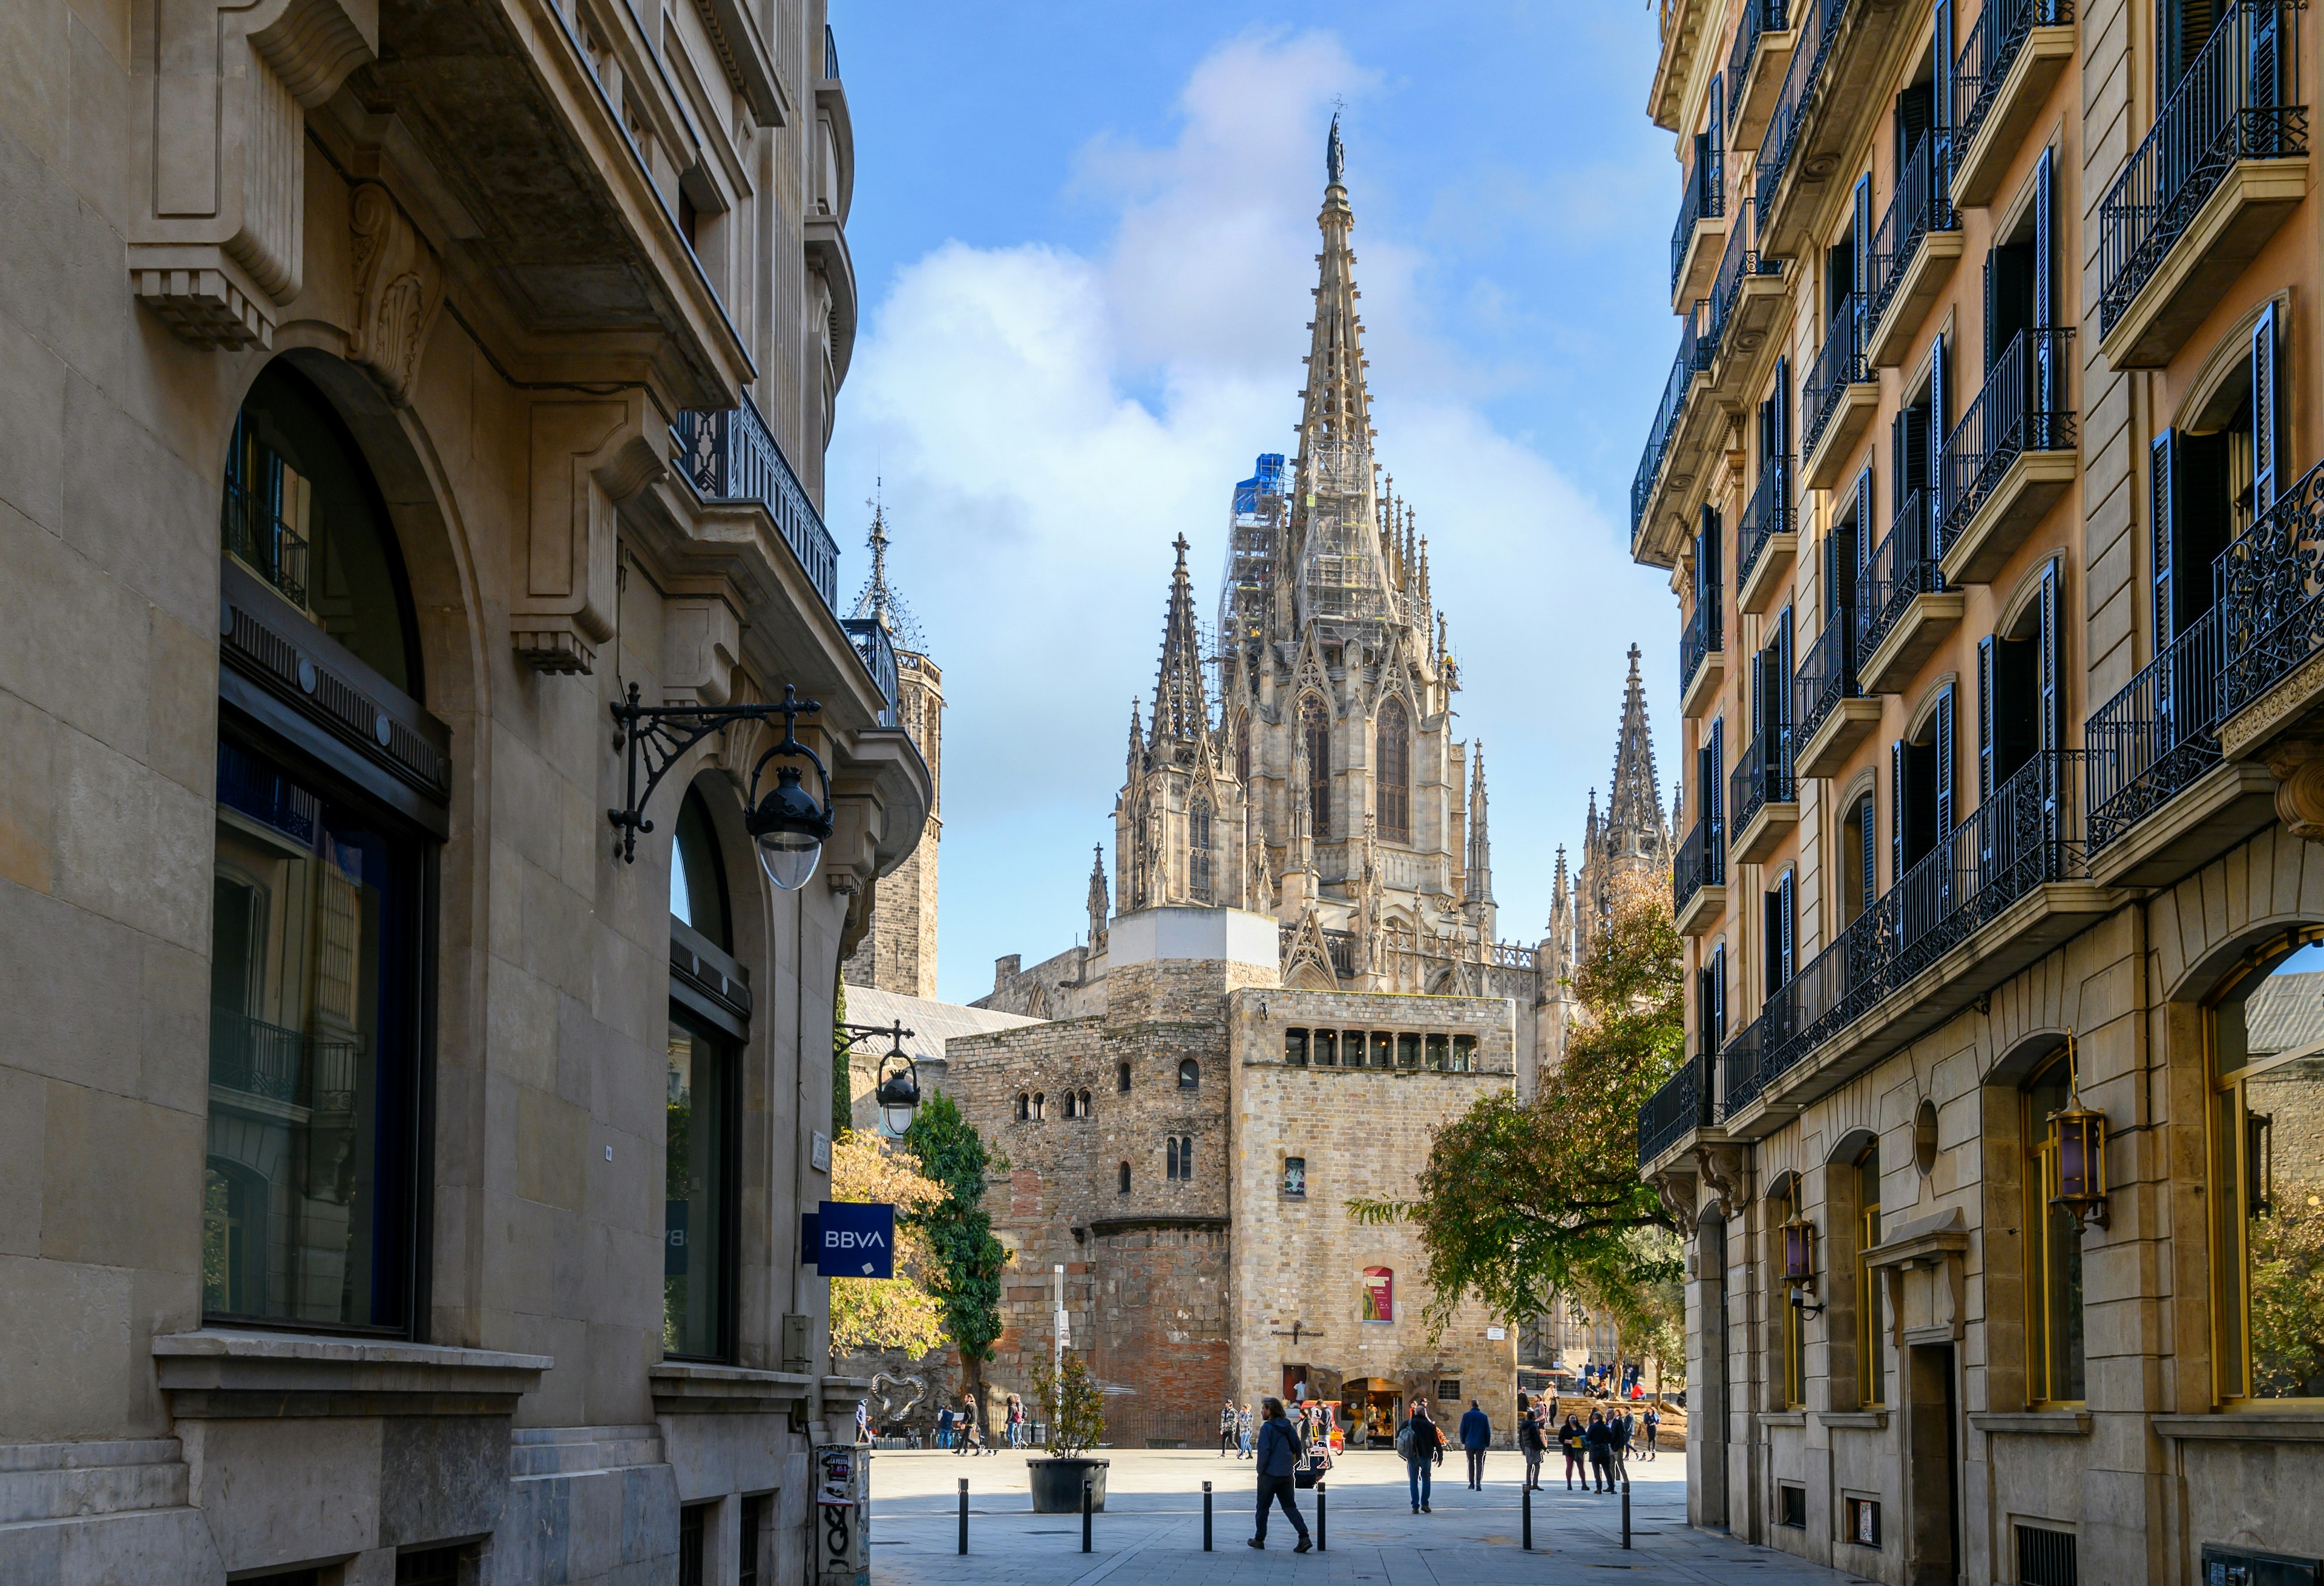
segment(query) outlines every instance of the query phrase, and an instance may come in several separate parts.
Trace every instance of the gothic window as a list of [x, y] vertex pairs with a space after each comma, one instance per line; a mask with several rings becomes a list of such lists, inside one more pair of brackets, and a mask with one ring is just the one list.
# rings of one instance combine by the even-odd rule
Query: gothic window
[[1169, 1180], [1182, 1182], [1192, 1181], [1193, 1143], [1192, 1137], [1167, 1137], [1166, 1140], [1166, 1176]]
[[1377, 733], [1376, 805], [1379, 834], [1385, 840], [1404, 843], [1410, 841], [1409, 759], [1409, 721], [1402, 702], [1392, 697], [1383, 705], [1379, 715]]
[[1187, 867], [1189, 894], [1197, 903], [1212, 902], [1212, 809], [1206, 798], [1198, 796], [1189, 811]]
[[1126, 1093], [1131, 1090], [1131, 1065], [1126, 1062], [1118, 1065], [1117, 1088], [1120, 1093]]
[[1130, 1163], [1126, 1161], [1118, 1164], [1118, 1193], [1123, 1194], [1130, 1194], [1131, 1183], [1131, 1170]]
[[1031, 1117], [1033, 1120], [1043, 1120], [1046, 1113], [1046, 1098], [1044, 1093], [1033, 1093], [1031, 1099]]
[[1015, 1117], [1018, 1121], [1029, 1120], [1032, 1115], [1029, 1093], [1020, 1093], [1016, 1100]]
[[1091, 1092], [1084, 1090], [1078, 1093], [1078, 1116], [1084, 1120], [1090, 1118], [1093, 1114]]
[[1178, 1070], [1178, 1085], [1181, 1090], [1194, 1090], [1199, 1087], [1199, 1063], [1194, 1059], [1190, 1057], [1181, 1060]]
[[1300, 709], [1300, 726], [1308, 761], [1308, 794], [1313, 835], [1319, 842], [1328, 837], [1331, 831], [1330, 813], [1331, 732], [1328, 708], [1320, 697], [1311, 694], [1303, 699]]

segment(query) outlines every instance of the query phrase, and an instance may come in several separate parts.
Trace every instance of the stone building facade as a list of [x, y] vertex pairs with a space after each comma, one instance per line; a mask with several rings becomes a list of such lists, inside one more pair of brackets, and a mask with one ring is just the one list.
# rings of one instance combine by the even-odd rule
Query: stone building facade
[[[2324, 1270], [2314, 1115], [2324, 1086], [2313, 1022], [2324, 902], [2313, 550], [2323, 490], [2318, 202], [2308, 141], [2317, 31], [2290, 5], [1890, 5], [1834, 0], [1774, 27], [1764, 7], [1672, 0], [1649, 101], [1686, 171], [1672, 258], [1682, 346], [1633, 488], [1633, 551], [1680, 595], [1686, 785], [1675, 899], [1692, 973], [1688, 1065], [1640, 1119], [1640, 1166], [1690, 1231], [1690, 1517], [1877, 1581], [2194, 1582], [2324, 1554]], [[2079, 1142], [2102, 1129], [2092, 1176]]]
[[[9, 49], [23, 88], [0, 98], [0, 188], [11, 214], [0, 379], [14, 405], [0, 466], [0, 937], [15, 973], [0, 1040], [0, 1580], [50, 1582], [674, 1581], [801, 1581], [811, 1566], [809, 1448], [846, 1431], [854, 1387], [829, 1374], [825, 1285], [799, 1262], [798, 1211], [825, 1193], [830, 1004], [873, 888], [922, 838], [932, 779], [896, 711], [885, 632], [845, 623], [821, 508], [824, 447], [855, 328], [845, 230], [854, 168], [846, 97], [821, 4], [650, 6], [284, 3], [105, 11], [40, 0], [13, 8]], [[819, 705], [799, 731], [828, 771], [835, 828], [803, 889], [779, 891], [756, 859], [743, 800], [773, 735], [752, 725], [657, 749], [665, 776], [629, 830], [606, 818], [631, 798], [613, 706], [769, 702], [790, 688]]]

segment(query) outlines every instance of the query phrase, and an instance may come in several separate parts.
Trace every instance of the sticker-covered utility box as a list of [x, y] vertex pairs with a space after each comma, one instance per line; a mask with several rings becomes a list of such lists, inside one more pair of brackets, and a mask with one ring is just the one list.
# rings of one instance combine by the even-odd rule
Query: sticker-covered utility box
[[868, 1471], [870, 1450], [853, 1445], [828, 1444], [815, 1448], [816, 1512], [812, 1521], [815, 1535], [816, 1586], [869, 1586], [869, 1535]]

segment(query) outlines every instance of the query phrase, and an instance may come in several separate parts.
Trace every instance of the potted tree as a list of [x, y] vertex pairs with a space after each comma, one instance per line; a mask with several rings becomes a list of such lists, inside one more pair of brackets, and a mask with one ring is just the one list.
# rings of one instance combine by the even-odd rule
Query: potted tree
[[1036, 1514], [1078, 1513], [1081, 1508], [1083, 1485], [1090, 1484], [1093, 1509], [1104, 1508], [1108, 1460], [1087, 1457], [1086, 1451], [1097, 1445], [1104, 1434], [1103, 1397], [1078, 1352], [1066, 1352], [1062, 1369], [1036, 1368], [1033, 1383], [1046, 1424], [1045, 1449], [1050, 1457], [1028, 1461], [1033, 1509]]

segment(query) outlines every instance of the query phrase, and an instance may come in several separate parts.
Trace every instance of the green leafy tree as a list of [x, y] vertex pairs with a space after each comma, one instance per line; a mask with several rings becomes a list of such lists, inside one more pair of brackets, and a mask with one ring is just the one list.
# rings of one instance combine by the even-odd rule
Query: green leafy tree
[[1046, 1363], [1035, 1366], [1031, 1379], [1046, 1427], [1045, 1449], [1055, 1457], [1074, 1459], [1099, 1443], [1104, 1435], [1103, 1393], [1088, 1370], [1082, 1353], [1067, 1350], [1061, 1371]]
[[1486, 1096], [1436, 1131], [1414, 1200], [1351, 1200], [1350, 1211], [1360, 1222], [1416, 1224], [1427, 1260], [1427, 1322], [1441, 1329], [1465, 1296], [1476, 1296], [1493, 1314], [1516, 1322], [1549, 1313], [1560, 1296], [1582, 1300], [1608, 1315], [1633, 1352], [1655, 1360], [1667, 1381], [1683, 1373], [1681, 1229], [1654, 1187], [1640, 1180], [1636, 1156], [1638, 1111], [1679, 1068], [1683, 1049], [1682, 951], [1665, 875], [1629, 878], [1572, 982], [1582, 1015], [1563, 1066], [1542, 1076], [1530, 1104], [1506, 1090]]
[[2249, 1313], [2252, 1393], [2258, 1397], [2310, 1397], [2324, 1392], [2324, 1185], [2294, 1179], [2277, 1188], [2270, 1214], [2252, 1221], [2249, 1226]]
[[853, 1127], [852, 1045], [844, 1026], [847, 1018], [844, 980], [835, 982], [832, 1076], [832, 1139], [838, 1139]]
[[909, 1221], [925, 1233], [934, 1259], [927, 1285], [943, 1306], [945, 1335], [961, 1353], [964, 1390], [975, 1394], [981, 1415], [986, 1400], [982, 1371], [1001, 1332], [1001, 1274], [1008, 1254], [991, 1231], [991, 1220], [982, 1204], [990, 1153], [984, 1141], [947, 1095], [938, 1093], [925, 1099], [902, 1139], [919, 1162], [921, 1174], [944, 1187], [944, 1197], [933, 1206], [911, 1214]]

